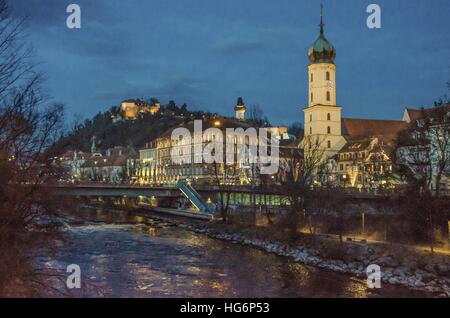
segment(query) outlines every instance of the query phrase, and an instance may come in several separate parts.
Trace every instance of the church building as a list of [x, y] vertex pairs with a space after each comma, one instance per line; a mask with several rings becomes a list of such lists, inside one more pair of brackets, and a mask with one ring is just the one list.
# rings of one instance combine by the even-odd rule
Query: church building
[[[335, 62], [336, 50], [325, 36], [323, 18], [321, 13], [320, 26], [320, 34], [308, 51], [309, 62], [308, 69], [308, 105], [304, 110], [304, 138], [303, 147], [307, 141], [319, 144], [325, 160], [333, 161], [336, 180], [341, 181], [351, 180], [349, 186], [366, 186], [372, 182], [368, 173], [365, 174], [366, 169], [375, 171], [376, 167], [369, 162], [369, 158], [389, 158], [387, 154], [371, 154], [371, 150], [389, 149], [398, 132], [407, 128], [407, 122], [400, 120], [380, 120], [349, 118], [342, 117], [343, 107], [337, 104], [336, 66]], [[390, 164], [386, 162], [383, 166], [389, 168]]]

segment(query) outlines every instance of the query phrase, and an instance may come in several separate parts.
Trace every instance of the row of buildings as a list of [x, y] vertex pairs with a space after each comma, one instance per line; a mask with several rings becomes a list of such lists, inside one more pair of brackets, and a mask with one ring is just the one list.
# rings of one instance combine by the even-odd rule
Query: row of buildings
[[[227, 165], [218, 165], [192, 162], [184, 163], [174, 163], [172, 159], [172, 150], [177, 146], [171, 135], [173, 129], [170, 129], [140, 149], [118, 146], [107, 150], [102, 154], [96, 150], [94, 137], [91, 152], [69, 151], [62, 155], [60, 159], [67, 170], [66, 180], [115, 183], [125, 183], [156, 186], [175, 185], [179, 179], [188, 179], [197, 184], [217, 184], [217, 182], [236, 185], [250, 185], [255, 177], [254, 167], [248, 162], [238, 162], [232, 167], [233, 171], [227, 171]], [[406, 108], [402, 121], [367, 120], [342, 118], [345, 143], [338, 151], [324, 158], [327, 164], [326, 180], [336, 185], [347, 187], [368, 188], [390, 187], [400, 182], [394, 171], [392, 159], [395, 149], [395, 142], [398, 132], [406, 129], [419, 115], [420, 111]], [[247, 130], [251, 124], [245, 120], [245, 113], [240, 106], [235, 118], [215, 117], [202, 120], [203, 133], [211, 128], [217, 128], [223, 131], [227, 128]], [[302, 141], [287, 133], [287, 128], [282, 126], [268, 128], [269, 132], [278, 135], [280, 161], [287, 160], [293, 149], [302, 150]], [[186, 128], [189, 132], [194, 133], [193, 121], [175, 128]], [[213, 138], [204, 133], [202, 143], [202, 150]], [[276, 182], [282, 178], [282, 170], [271, 176], [270, 180]], [[197, 154], [193, 150], [191, 154], [193, 159]], [[443, 181], [446, 187], [447, 180], [444, 176]], [[324, 154], [329, 147], [325, 144]]]
[[[383, 120], [348, 118], [342, 116], [343, 107], [337, 104], [336, 67], [335, 62], [336, 50], [325, 36], [324, 25], [321, 18], [319, 36], [309, 49], [308, 54], [310, 62], [308, 66], [308, 103], [304, 110], [304, 136], [302, 140], [297, 140], [287, 133], [287, 127], [268, 127], [269, 131], [278, 138], [280, 150], [280, 160], [288, 160], [289, 149], [305, 149], [305, 140], [313, 140], [323, 150], [322, 161], [327, 165], [326, 181], [343, 187], [367, 188], [390, 187], [401, 181], [394, 172], [392, 160], [396, 147], [395, 143], [399, 133], [406, 130], [419, 119], [421, 110], [406, 108], [401, 120]], [[127, 182], [145, 185], [174, 185], [180, 179], [188, 179], [197, 183], [251, 184], [257, 178], [254, 167], [246, 162], [239, 162], [231, 167], [234, 171], [228, 171], [231, 166], [200, 163], [173, 163], [171, 152], [178, 143], [170, 138], [174, 128], [183, 128], [192, 133], [194, 129], [194, 123], [191, 122], [171, 129], [151, 141], [142, 149], [135, 151], [128, 148], [118, 147], [103, 155], [95, 152], [95, 141], [91, 153], [70, 152], [62, 157], [71, 171], [71, 179], [112, 182]], [[224, 131], [228, 128], [250, 129], [251, 123], [245, 119], [246, 108], [243, 99], [239, 97], [236, 104], [234, 117], [214, 117], [203, 119], [202, 131], [214, 128]], [[135, 119], [142, 113], [156, 114], [160, 109], [160, 104], [156, 99], [149, 104], [138, 100], [122, 101], [121, 109], [123, 118], [127, 120]], [[204, 134], [200, 142], [203, 147], [209, 143], [213, 137]], [[270, 177], [276, 183], [279, 172]], [[447, 186], [447, 171], [442, 181]], [[192, 152], [192, 158], [199, 154]]]
[[[159, 186], [174, 186], [179, 179], [187, 179], [198, 184], [223, 183], [237, 185], [250, 184], [255, 176], [254, 166], [247, 161], [236, 162], [231, 171], [229, 164], [221, 164], [193, 163], [201, 154], [195, 153], [193, 143], [191, 154], [192, 158], [191, 163], [174, 163], [172, 159], [172, 149], [177, 146], [177, 141], [172, 139], [172, 131], [176, 128], [185, 128], [194, 135], [195, 126], [193, 121], [170, 129], [145, 145], [142, 149], [135, 150], [130, 147], [118, 146], [107, 150], [104, 154], [97, 152], [94, 137], [90, 153], [78, 151], [69, 151], [62, 155], [59, 159], [66, 168], [67, 172], [66, 180], [74, 182], [83, 181], [117, 183], [126, 183]], [[202, 149], [215, 138], [214, 134], [208, 132], [212, 127], [225, 135], [227, 128], [246, 130], [252, 126], [245, 118], [246, 109], [243, 99], [239, 96], [235, 109], [235, 117], [214, 116], [202, 119], [202, 138], [200, 142]], [[287, 126], [266, 127], [269, 135], [276, 135], [279, 140], [280, 147], [296, 147], [298, 143], [295, 137], [287, 133]], [[237, 157], [238, 149], [237, 144], [233, 155]]]
[[[118, 146], [108, 150], [103, 154], [97, 151], [94, 137], [91, 152], [69, 151], [60, 158], [68, 170], [67, 180], [115, 183], [125, 183], [158, 186], [168, 186], [175, 185], [179, 179], [187, 179], [197, 184], [217, 184], [250, 185], [258, 176], [253, 165], [247, 161], [239, 162], [232, 166], [224, 164], [218, 165], [201, 162], [195, 163], [194, 157], [199, 155], [194, 152], [195, 145], [193, 140], [190, 163], [175, 163], [172, 159], [172, 152], [178, 141], [172, 139], [172, 132], [174, 128], [184, 128], [194, 135], [194, 122], [190, 122], [170, 129], [145, 145], [142, 149]], [[393, 169], [391, 159], [394, 148], [392, 142], [398, 129], [402, 129], [407, 125], [406, 121], [394, 121], [397, 126], [388, 121], [369, 121], [362, 126], [363, 120], [344, 119], [347, 140], [339, 151], [326, 158], [328, 165], [327, 178], [337, 185], [364, 188], [388, 186], [392, 183]], [[211, 128], [218, 129], [224, 133], [227, 128], [236, 129], [241, 127], [244, 132], [251, 127], [251, 123], [245, 119], [245, 105], [242, 98], [238, 98], [234, 117], [210, 117], [202, 120], [202, 137], [201, 150], [214, 138], [206, 132]], [[285, 126], [267, 127], [269, 135], [276, 135], [278, 139], [280, 161], [287, 160], [293, 148], [301, 150], [302, 141], [289, 134]], [[281, 170], [269, 177], [273, 183], [282, 179]], [[236, 147], [234, 155], [238, 152]]]
[[140, 165], [139, 154], [135, 149], [128, 147], [117, 146], [108, 150], [103, 154], [97, 151], [95, 145], [95, 138], [93, 138], [93, 144], [91, 148], [91, 152], [75, 151], [68, 151], [58, 158], [61, 164], [65, 169], [66, 173], [61, 181], [78, 182], [84, 181], [87, 182], [101, 182], [114, 184], [127, 183], [132, 183], [136, 175]]

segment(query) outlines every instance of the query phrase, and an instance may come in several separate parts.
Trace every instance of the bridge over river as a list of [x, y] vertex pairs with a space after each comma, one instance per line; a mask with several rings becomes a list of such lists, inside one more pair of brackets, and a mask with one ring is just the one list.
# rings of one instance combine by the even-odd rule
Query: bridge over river
[[[120, 199], [135, 203], [142, 203], [160, 206], [161, 201], [166, 206], [172, 206], [185, 196], [199, 211], [207, 212], [208, 205], [216, 203], [220, 200], [219, 193], [226, 190], [216, 187], [196, 187], [195, 189], [184, 183], [177, 186], [160, 186], [118, 185], [94, 183], [88, 184], [61, 184], [55, 187], [55, 193], [64, 196], [69, 196], [91, 198], [104, 200], [106, 198], [114, 200]], [[277, 207], [284, 206], [288, 204], [287, 198], [276, 191], [264, 192], [258, 189], [253, 189], [250, 187], [227, 187], [226, 191], [230, 194], [229, 205], [251, 206], [254, 198], [256, 205], [262, 205], [264, 203], [269, 206]]]
[[[118, 185], [102, 183], [90, 183], [88, 184], [61, 184], [56, 186], [55, 191], [57, 194], [69, 196], [86, 197], [137, 198], [176, 199], [181, 198], [183, 195], [179, 188], [175, 186], [151, 186], [129, 185]], [[252, 197], [254, 193], [256, 205], [263, 204], [276, 206], [288, 204], [287, 197], [276, 188], [266, 190], [254, 189], [248, 186], [235, 186], [222, 189], [216, 186], [201, 186], [194, 188], [201, 196], [205, 200], [216, 202], [219, 192], [223, 191], [230, 192], [230, 204], [249, 205], [253, 204]], [[386, 194], [362, 192], [347, 190], [345, 193], [349, 200], [356, 202], [375, 201], [384, 200], [390, 196]]]

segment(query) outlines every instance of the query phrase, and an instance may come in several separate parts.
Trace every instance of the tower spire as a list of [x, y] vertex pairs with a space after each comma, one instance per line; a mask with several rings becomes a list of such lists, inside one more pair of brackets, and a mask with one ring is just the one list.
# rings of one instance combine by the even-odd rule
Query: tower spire
[[96, 147], [96, 138], [94, 135], [92, 138], [91, 153], [95, 153], [97, 152]]
[[320, 18], [320, 34], [323, 34], [324, 33], [323, 14], [323, 5], [321, 2], [320, 7], [321, 11]]

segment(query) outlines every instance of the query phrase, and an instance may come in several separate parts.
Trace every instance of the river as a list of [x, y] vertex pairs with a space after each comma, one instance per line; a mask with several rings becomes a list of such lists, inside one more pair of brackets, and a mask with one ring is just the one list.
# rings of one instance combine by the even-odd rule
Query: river
[[68, 264], [80, 265], [82, 288], [72, 290], [71, 295], [77, 297], [422, 297], [427, 295], [400, 287], [383, 284], [381, 289], [371, 290], [367, 288], [364, 281], [350, 276], [295, 263], [285, 258], [250, 247], [238, 245], [214, 239], [176, 227], [148, 215], [122, 211], [109, 211], [89, 209], [81, 209], [75, 214], [67, 215], [67, 226], [64, 237], [50, 253], [46, 252], [37, 257], [37, 262], [49, 269], [64, 275]]

